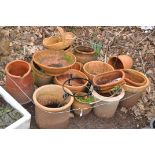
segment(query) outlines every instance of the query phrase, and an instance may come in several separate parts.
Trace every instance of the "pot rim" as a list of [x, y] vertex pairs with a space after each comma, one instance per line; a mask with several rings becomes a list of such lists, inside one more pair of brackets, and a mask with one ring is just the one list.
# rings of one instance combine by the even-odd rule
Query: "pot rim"
[[92, 93], [94, 96], [95, 97], [100, 100], [105, 101], [113, 101], [111, 102], [115, 101], [120, 100], [124, 97], [125, 93], [125, 91], [122, 87], [121, 89], [122, 89], [121, 93], [117, 96], [112, 97], [110, 96], [111, 97], [106, 97], [99, 94], [94, 90]]
[[97, 77], [107, 74], [114, 72], [120, 72], [122, 75], [121, 80], [120, 78], [119, 83], [124, 81], [125, 77], [125, 73], [123, 71], [119, 70], [115, 70], [113, 71], [107, 72], [96, 75], [93, 79], [93, 82], [95, 86], [99, 87], [103, 87], [104, 86], [105, 87], [117, 84], [118, 82], [119, 81], [113, 82], [113, 83], [109, 85], [108, 83], [106, 84], [104, 84], [98, 85], [95, 80], [96, 80]]
[[[98, 60], [94, 61], [91, 61], [84, 64], [83, 67], [84, 72], [85, 72], [90, 75], [94, 77], [95, 76], [97, 75], [92, 74], [86, 70], [86, 66], [89, 64], [94, 63], [98, 63], [106, 65], [109, 67], [111, 67], [111, 68], [114, 72], [114, 68], [109, 64], [102, 61], [96, 61]], [[106, 73], [105, 71], [104, 73]], [[100, 74], [102, 74], [101, 72]]]
[[144, 86], [142, 85], [146, 84], [147, 80], [145, 75], [142, 73], [136, 70], [132, 69], [123, 69], [122, 71], [126, 72], [124, 71], [130, 71], [132, 73], [136, 73], [139, 77], [143, 78], [144, 81], [142, 82], [135, 82], [125, 77], [125, 81], [129, 82], [130, 83], [134, 85], [132, 86], [136, 85], [134, 86]]
[[[21, 78], [23, 79], [24, 78], [31, 73], [31, 67], [30, 63], [27, 62], [23, 60], [14, 60], [8, 63], [7, 64], [5, 68], [5, 70], [6, 74], [10, 76], [11, 77], [18, 79], [22, 79]], [[22, 76], [17, 76], [9, 73], [8, 68], [11, 64], [15, 63], [16, 62], [21, 62], [27, 64], [29, 68], [27, 72], [21, 77]]]
[[[77, 53], [82, 54], [88, 55], [93, 54], [95, 54], [95, 51], [92, 47], [80, 45], [78, 46], [77, 45], [74, 49]], [[79, 47], [83, 47], [92, 49], [94, 51], [90, 52], [83, 52], [77, 49]]]
[[[88, 77], [82, 72], [78, 70], [74, 69], [70, 69], [64, 73], [60, 75], [59, 76], [60, 76], [70, 71], [73, 72], [71, 71], [76, 72], [81, 73], [79, 74], [86, 76], [84, 78], [88, 80]], [[88, 81], [86, 81], [83, 85], [79, 86], [71, 86], [67, 85], [66, 87], [70, 88], [74, 87], [79, 88], [81, 88], [87, 85], [88, 83]], [[55, 76], [54, 79], [59, 85], [63, 85], [63, 83], [61, 84], [57, 78], [58, 76]], [[64, 80], [64, 82], [65, 82], [65, 81]]]
[[[32, 59], [39, 67], [44, 68], [45, 72], [47, 72], [48, 75], [48, 73], [45, 69], [45, 68], [48, 69], [53, 69], [58, 71], [59, 70], [63, 69], [70, 68], [76, 63], [76, 59], [75, 55], [69, 52], [65, 52], [65, 54], [67, 54], [71, 55], [74, 59], [74, 63], [73, 63], [70, 65], [63, 67], [58, 68], [56, 67], [49, 67], [40, 63], [39, 62], [35, 60], [35, 55], [37, 55], [39, 53], [45, 52], [50, 53], [51, 50], [39, 50], [37, 51], [33, 54]], [[58, 51], [64, 51], [62, 50], [55, 50]]]
[[[71, 96], [69, 97], [71, 97], [69, 102], [65, 105], [59, 108], [49, 108], [42, 105], [38, 102], [36, 96], [38, 92], [42, 90], [42, 89], [47, 87], [48, 89], [49, 87], [53, 89], [53, 87], [57, 87], [61, 88], [63, 87], [58, 85], [52, 84], [48, 84], [50, 85], [45, 85], [40, 87], [36, 89], [33, 95], [33, 100], [35, 105], [44, 110], [48, 112], [60, 112], [65, 110], [71, 106], [74, 100], [75, 99]], [[73, 93], [69, 90], [69, 89], [65, 87], [65, 90], [71, 94]]]

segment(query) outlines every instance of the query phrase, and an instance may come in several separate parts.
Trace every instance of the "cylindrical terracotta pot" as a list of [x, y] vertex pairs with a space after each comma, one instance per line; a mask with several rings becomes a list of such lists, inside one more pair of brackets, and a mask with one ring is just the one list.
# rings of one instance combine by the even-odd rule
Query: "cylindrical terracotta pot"
[[51, 83], [54, 77], [50, 76], [45, 74], [43, 70], [41, 70], [41, 68], [36, 64], [32, 61], [31, 60], [32, 73], [34, 80], [35, 85], [39, 86], [38, 87], [49, 84]]
[[108, 72], [96, 75], [93, 79], [93, 83], [97, 90], [101, 93], [107, 92], [109, 91], [116, 86], [122, 86], [125, 82], [124, 80], [125, 76], [124, 72], [120, 70], [116, 70], [114, 71]]
[[75, 69], [81, 71], [83, 67], [83, 64], [79, 62], [76, 62], [71, 68], [71, 69]]
[[84, 46], [77, 46], [76, 48], [75, 46], [74, 53], [73, 53], [76, 57], [77, 61], [82, 63], [83, 64], [84, 64], [90, 61], [97, 60], [97, 56], [93, 48]]
[[115, 56], [110, 58], [108, 62], [108, 63], [114, 67], [114, 69], [130, 69], [133, 65], [133, 61], [131, 57], [127, 55], [118, 55], [120, 56]]
[[125, 93], [126, 92], [122, 89], [120, 94], [118, 96], [110, 97], [103, 96], [99, 95], [96, 91], [93, 91], [93, 94], [95, 98], [99, 99], [99, 100], [94, 106], [93, 111], [96, 116], [103, 118], [109, 118], [113, 117], [113, 116], [115, 113], [119, 104], [120, 100], [124, 97]]
[[[62, 88], [62, 86], [56, 85], [50, 84], [52, 85], [47, 85], [40, 87], [34, 92], [33, 97], [34, 102], [35, 106], [35, 116], [36, 122], [39, 128], [67, 128], [69, 124], [70, 113], [70, 109], [74, 99], [72, 96], [68, 96], [67, 98], [64, 98], [64, 92]], [[65, 88], [65, 91], [71, 94], [73, 93], [69, 90], [70, 89]]]
[[[82, 111], [82, 116], [84, 116], [88, 114], [92, 111], [92, 107], [91, 103], [89, 104], [90, 103], [85, 103], [78, 100], [76, 96], [72, 105], [73, 112], [77, 115], [80, 116], [80, 115]], [[81, 92], [79, 93], [74, 94], [77, 96], [80, 95], [84, 95], [87, 93]], [[95, 102], [95, 97], [94, 100], [93, 102]]]
[[127, 84], [127, 83], [122, 86], [126, 93], [124, 97], [120, 102], [120, 106], [127, 107], [125, 108], [130, 108], [135, 105], [142, 95], [143, 92], [146, 91], [146, 90], [150, 84], [150, 82], [148, 78], [146, 76], [146, 79], [147, 81], [145, 85], [141, 86], [138, 87]]
[[[88, 79], [86, 75], [80, 71], [73, 69], [71, 69], [66, 72], [54, 78], [54, 82], [59, 85], [63, 85], [65, 81], [71, 78], [79, 78]], [[73, 92], [79, 92], [84, 91], [85, 88], [88, 82], [88, 81], [80, 79], [74, 79], [76, 80], [71, 80], [70, 84], [66, 83], [65, 86], [67, 88]]]
[[136, 87], [141, 86], [142, 86], [146, 84], [147, 80], [145, 75], [142, 73], [132, 69], [124, 69], [123, 71], [125, 74], [125, 81], [129, 84], [133, 85], [134, 86], [138, 86]]
[[7, 64], [5, 68], [6, 76], [6, 81], [5, 85], [6, 89], [19, 103], [24, 104], [30, 102], [34, 91], [34, 83], [31, 71], [31, 65], [25, 61], [21, 60], [16, 60]]
[[94, 77], [99, 74], [112, 71], [115, 69], [110, 65], [101, 61], [89, 61], [91, 62], [86, 62], [88, 63], [84, 64], [83, 69], [83, 71], [87, 76], [90, 80], [93, 80]]
[[65, 72], [71, 68], [76, 62], [76, 58], [73, 54], [69, 52], [65, 52], [65, 53], [62, 51], [52, 51], [52, 52], [49, 50], [45, 50], [36, 52], [35, 53], [33, 56], [33, 61], [41, 68], [45, 71], [45, 73], [51, 76], [57, 76], [64, 73]]

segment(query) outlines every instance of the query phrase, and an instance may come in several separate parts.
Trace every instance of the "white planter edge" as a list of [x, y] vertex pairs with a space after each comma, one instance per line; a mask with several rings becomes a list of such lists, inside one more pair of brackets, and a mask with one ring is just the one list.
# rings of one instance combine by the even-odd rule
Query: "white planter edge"
[[4, 129], [28, 129], [30, 128], [31, 116], [29, 112], [20, 105], [20, 103], [19, 103], [7, 92], [0, 86], [0, 94], [8, 104], [9, 104], [23, 115], [21, 118], [9, 126]]

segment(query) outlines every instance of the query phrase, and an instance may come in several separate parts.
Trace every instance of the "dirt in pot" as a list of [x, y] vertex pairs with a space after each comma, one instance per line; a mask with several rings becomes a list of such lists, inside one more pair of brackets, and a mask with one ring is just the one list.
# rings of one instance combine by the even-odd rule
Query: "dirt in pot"
[[64, 103], [62, 100], [61, 102], [56, 99], [56, 98], [51, 95], [40, 95], [39, 97], [38, 95], [37, 101], [42, 105], [49, 108], [58, 108], [62, 107], [67, 104], [64, 100]]
[[12, 124], [18, 120], [22, 117], [22, 114], [21, 114], [15, 109], [8, 104], [0, 94], [0, 129], [6, 128], [7, 127]]
[[94, 50], [94, 49], [90, 47], [80, 46], [76, 48], [78, 51], [87, 53], [95, 51]]
[[124, 68], [122, 62], [117, 58], [113, 58], [110, 62], [111, 65], [116, 69], [123, 69]]

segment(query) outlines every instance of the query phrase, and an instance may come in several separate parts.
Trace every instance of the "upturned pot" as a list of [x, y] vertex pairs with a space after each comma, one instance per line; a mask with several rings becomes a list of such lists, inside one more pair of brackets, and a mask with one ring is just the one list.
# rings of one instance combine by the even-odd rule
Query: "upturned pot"
[[120, 100], [124, 97], [125, 93], [126, 92], [122, 89], [119, 95], [117, 96], [115, 96], [111, 97], [113, 96], [107, 97], [106, 95], [104, 96], [99, 94], [95, 91], [93, 91], [93, 93], [94, 97], [98, 99], [99, 101], [95, 104], [94, 105], [93, 111], [95, 115], [101, 118], [109, 118], [113, 117], [113, 116], [115, 113], [119, 104]]
[[35, 85], [39, 87], [45, 85], [50, 84], [52, 82], [54, 77], [50, 76], [45, 74], [43, 70], [36, 64], [32, 61], [31, 60], [32, 73], [34, 80]]
[[20, 104], [24, 104], [30, 102], [31, 99], [34, 91], [34, 83], [31, 71], [31, 65], [25, 61], [21, 60], [16, 60], [7, 64], [5, 68], [6, 76], [6, 81], [5, 85], [6, 89]]
[[146, 76], [142, 73], [133, 69], [126, 69], [122, 71], [125, 73], [125, 79], [126, 83], [131, 84], [129, 85], [138, 86], [136, 87], [141, 86], [142, 86], [146, 84], [147, 80]]
[[[81, 116], [79, 115], [85, 116], [91, 112], [92, 110], [92, 106], [93, 108], [92, 103], [86, 103], [81, 101], [77, 99], [77, 98], [76, 96], [72, 105], [72, 109], [75, 114], [79, 116]], [[74, 94], [77, 96], [80, 95], [84, 95], [87, 93], [81, 92], [79, 93]], [[94, 99], [93, 104], [95, 101], [95, 96]]]
[[122, 86], [125, 82], [124, 80], [125, 76], [124, 72], [120, 70], [116, 70], [114, 71], [108, 72], [96, 75], [93, 79], [93, 83], [95, 87], [95, 89], [99, 91], [101, 93], [103, 93], [111, 91], [111, 89], [112, 89], [117, 86]]
[[76, 62], [76, 58], [73, 54], [69, 52], [65, 52], [65, 53], [62, 51], [52, 51], [52, 52], [49, 50], [44, 50], [40, 51], [37, 51], [33, 56], [33, 61], [43, 70], [44, 70], [47, 75], [53, 76], [57, 76], [64, 73], [65, 72], [71, 68]]
[[131, 108], [132, 107], [136, 104], [138, 103], [138, 101], [142, 95], [143, 93], [144, 92], [145, 92], [148, 87], [149, 87], [150, 83], [149, 79], [146, 77], [145, 76], [146, 80], [146, 84], [142, 86], [139, 86], [139, 87], [131, 85], [127, 83], [122, 86], [125, 91], [125, 95], [124, 98], [120, 101], [120, 105], [122, 108], [122, 106], [127, 108]]
[[84, 64], [90, 61], [97, 60], [97, 56], [93, 48], [85, 46], [78, 46], [76, 47], [75, 48], [73, 53], [76, 57], [77, 61], [82, 63], [83, 64]]
[[89, 61], [91, 62], [86, 62], [88, 63], [84, 64], [83, 69], [83, 71], [87, 76], [90, 80], [93, 80], [94, 77], [99, 74], [109, 72], [114, 70], [114, 68], [110, 65], [101, 61]]
[[66, 72], [60, 75], [55, 77], [54, 79], [54, 83], [58, 84], [59, 85], [63, 85], [65, 81], [71, 78], [84, 78], [82, 79], [78, 79], [71, 80], [71, 82], [70, 83], [66, 83], [65, 86], [67, 88], [73, 92], [79, 92], [84, 91], [84, 90], [87, 85], [88, 81], [84, 80], [83, 79], [87, 79], [88, 79], [86, 75], [80, 71], [73, 69], [71, 69]]
[[76, 62], [71, 68], [71, 69], [75, 69], [81, 71], [83, 67], [83, 64], [79, 62]]
[[[62, 86], [56, 85], [50, 84], [52, 85], [47, 85], [40, 87], [35, 91], [33, 95], [33, 99], [35, 106], [35, 116], [36, 124], [37, 124], [39, 128], [49, 128], [47, 129], [54, 128], [67, 128], [69, 124], [70, 112], [69, 112], [74, 99], [72, 96], [68, 96], [67, 98], [64, 98], [64, 91], [62, 88]], [[73, 93], [69, 90], [70, 89], [64, 88], [66, 92], [67, 92], [71, 94]]]
[[133, 65], [133, 61], [131, 57], [127, 55], [118, 55], [120, 56], [115, 56], [110, 58], [108, 62], [110, 65], [114, 67], [114, 69], [130, 69]]

